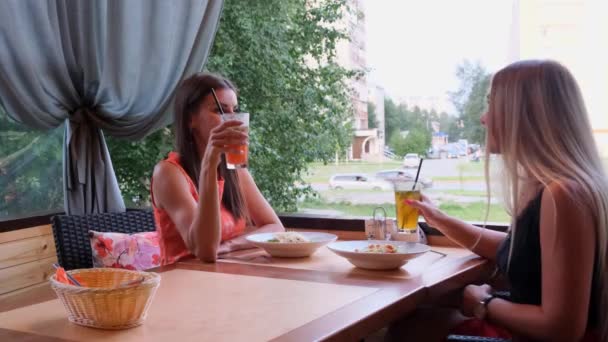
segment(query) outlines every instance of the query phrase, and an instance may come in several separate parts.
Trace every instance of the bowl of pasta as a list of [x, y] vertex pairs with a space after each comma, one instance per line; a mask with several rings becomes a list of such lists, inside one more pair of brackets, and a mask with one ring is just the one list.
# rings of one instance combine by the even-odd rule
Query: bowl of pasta
[[329, 249], [336, 254], [345, 258], [353, 265], [364, 269], [381, 270], [395, 269], [405, 265], [408, 261], [417, 257], [429, 251], [430, 247], [427, 245], [402, 241], [389, 241], [367, 240], [365, 241], [344, 241], [334, 242], [328, 245]]
[[327, 244], [336, 240], [337, 236], [333, 234], [318, 232], [293, 232], [264, 233], [248, 235], [246, 239], [254, 245], [263, 249], [273, 257], [307, 257], [313, 254], [319, 248]]

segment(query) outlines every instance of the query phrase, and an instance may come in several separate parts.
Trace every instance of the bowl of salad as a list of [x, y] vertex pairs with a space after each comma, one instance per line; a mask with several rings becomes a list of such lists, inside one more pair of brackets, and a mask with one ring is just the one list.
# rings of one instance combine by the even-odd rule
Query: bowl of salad
[[291, 232], [264, 233], [248, 235], [246, 239], [254, 245], [263, 249], [274, 257], [307, 257], [311, 255], [320, 247], [337, 240], [337, 236], [333, 234], [318, 232]]
[[367, 240], [363, 241], [344, 241], [334, 242], [328, 245], [328, 249], [340, 256], [344, 257], [353, 265], [364, 269], [379, 270], [386, 270], [399, 268], [404, 265], [410, 260], [422, 255], [430, 250], [430, 246], [422, 244], [402, 241], [392, 241]]

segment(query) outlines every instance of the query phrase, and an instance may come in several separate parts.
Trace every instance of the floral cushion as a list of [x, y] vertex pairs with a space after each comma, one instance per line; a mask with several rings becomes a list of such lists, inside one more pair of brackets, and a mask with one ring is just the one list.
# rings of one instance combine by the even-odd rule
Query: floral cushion
[[103, 233], [90, 230], [89, 233], [93, 262], [94, 267], [106, 267], [121, 268], [133, 270], [143, 270], [155, 267], [160, 266], [160, 253], [159, 240], [157, 232], [145, 232], [132, 234], [114, 233]]

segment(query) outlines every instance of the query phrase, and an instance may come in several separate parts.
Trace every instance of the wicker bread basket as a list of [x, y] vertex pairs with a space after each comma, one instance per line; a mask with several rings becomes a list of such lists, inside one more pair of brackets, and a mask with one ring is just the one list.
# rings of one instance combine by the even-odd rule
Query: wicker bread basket
[[[74, 323], [85, 326], [104, 329], [122, 329], [134, 327], [142, 324], [146, 317], [149, 306], [160, 283], [160, 276], [155, 273], [134, 271], [112, 268], [96, 268], [67, 271], [71, 275], [75, 275], [85, 286], [81, 287], [60, 282], [56, 280], [54, 274], [50, 279], [51, 286], [54, 290], [68, 312], [68, 320]], [[134, 285], [126, 285], [133, 281], [138, 282]]]

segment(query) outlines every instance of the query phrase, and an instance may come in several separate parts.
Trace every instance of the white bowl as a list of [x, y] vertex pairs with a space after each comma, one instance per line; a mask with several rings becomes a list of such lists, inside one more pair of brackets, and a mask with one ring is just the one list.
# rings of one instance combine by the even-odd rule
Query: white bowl
[[[431, 247], [423, 244], [400, 241], [390, 241], [367, 240], [363, 241], [342, 241], [329, 244], [328, 247], [331, 251], [345, 258], [354, 265], [361, 268], [375, 270], [382, 270], [395, 269], [401, 267], [409, 261], [429, 251]], [[364, 250], [370, 244], [390, 244], [397, 247], [397, 253], [379, 253], [355, 252], [355, 250]]]
[[312, 255], [318, 248], [336, 240], [337, 240], [337, 236], [333, 234], [317, 232], [297, 232], [311, 241], [309, 242], [291, 243], [269, 242], [267, 241], [274, 238], [274, 233], [262, 233], [249, 235], [246, 239], [254, 245], [263, 249], [274, 257], [306, 257]]

